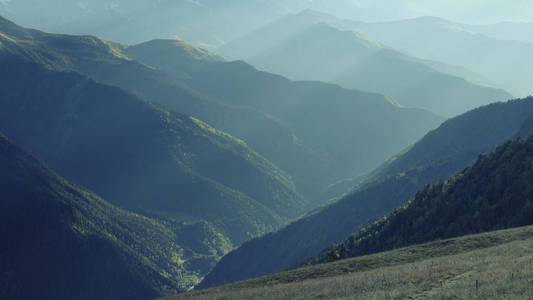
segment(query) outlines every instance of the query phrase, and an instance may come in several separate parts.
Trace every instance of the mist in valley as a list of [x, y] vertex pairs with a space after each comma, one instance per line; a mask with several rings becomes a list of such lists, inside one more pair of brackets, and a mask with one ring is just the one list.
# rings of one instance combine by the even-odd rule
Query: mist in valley
[[[310, 289], [295, 292], [308, 299], [322, 293], [310, 287], [325, 289], [328, 296], [353, 297], [358, 290], [333, 291], [341, 277], [357, 278], [365, 272], [379, 272], [391, 262], [403, 273], [417, 266], [427, 269], [426, 258], [445, 264], [447, 252], [458, 257], [471, 250], [498, 256], [497, 247], [513, 248], [519, 238], [529, 244], [531, 229], [493, 232], [533, 224], [532, 182], [533, 88], [533, 2], [526, 0], [436, 0], [91, 0], [0, 0], [0, 225], [0, 279], [0, 299], [150, 299], [201, 290], [183, 297], [224, 295], [233, 298], [267, 289], [277, 296], [299, 284]], [[467, 282], [458, 290], [432, 287], [443, 282], [440, 273], [415, 285], [395, 281], [394, 290], [371, 281], [373, 294], [415, 296], [430, 292], [440, 295], [472, 295]], [[530, 287], [500, 281], [487, 298], [532, 292]], [[493, 284], [500, 276], [480, 276], [474, 286]], [[499, 256], [486, 266], [499, 275], [496, 264], [508, 256]], [[470, 276], [458, 267], [451, 270], [459, 279]]]

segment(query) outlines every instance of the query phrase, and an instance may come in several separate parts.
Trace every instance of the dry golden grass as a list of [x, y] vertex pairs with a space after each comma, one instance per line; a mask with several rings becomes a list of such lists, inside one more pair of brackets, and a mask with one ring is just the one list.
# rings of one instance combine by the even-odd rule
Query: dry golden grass
[[166, 298], [166, 300], [197, 299], [362, 299], [533, 299], [533, 227], [525, 227], [516, 229], [501, 231], [430, 243], [333, 263], [302, 268], [211, 289]]

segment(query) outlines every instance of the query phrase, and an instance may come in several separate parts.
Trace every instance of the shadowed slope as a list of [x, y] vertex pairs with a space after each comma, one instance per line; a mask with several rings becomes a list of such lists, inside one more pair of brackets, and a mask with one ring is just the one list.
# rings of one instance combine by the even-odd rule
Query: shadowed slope
[[182, 280], [184, 271], [179, 262], [183, 250], [175, 244], [176, 234], [162, 223], [114, 207], [90, 192], [69, 183], [12, 144], [0, 134], [0, 189], [2, 193], [0, 204], [0, 235], [3, 241], [0, 247], [0, 271], [2, 275], [0, 296], [4, 299], [113, 299], [121, 298], [145, 299], [183, 291], [187, 283]]

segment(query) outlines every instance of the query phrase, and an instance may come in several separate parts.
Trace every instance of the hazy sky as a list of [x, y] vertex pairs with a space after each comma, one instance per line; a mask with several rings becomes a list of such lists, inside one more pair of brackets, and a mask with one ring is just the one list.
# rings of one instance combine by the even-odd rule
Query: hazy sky
[[[163, 1], [190, 2], [208, 7], [216, 3], [217, 7], [240, 5], [248, 1], [269, 2], [284, 6], [293, 11], [308, 8], [325, 11], [341, 17], [365, 21], [384, 21], [402, 19], [424, 16], [435, 16], [466, 23], [493, 23], [507, 21], [533, 22], [533, 0], [165, 0]], [[53, 0], [55, 4], [63, 2], [68, 3], [91, 3], [91, 0]], [[117, 2], [128, 3], [128, 1], [106, 0], [98, 0], [99, 5], [110, 5]], [[46, 3], [50, 0], [26, 0], [27, 4], [38, 3]], [[0, 3], [17, 3], [23, 0], [0, 0]], [[157, 0], [130, 0], [137, 3], [156, 1]]]
[[512, 21], [533, 22], [533, 0], [331, 0], [327, 1], [321, 0], [310, 0], [310, 2], [320, 6], [324, 9], [329, 9], [334, 11], [338, 15], [370, 21], [389, 20], [408, 18], [431, 15], [442, 17], [456, 21], [472, 23], [490, 23], [506, 21]]

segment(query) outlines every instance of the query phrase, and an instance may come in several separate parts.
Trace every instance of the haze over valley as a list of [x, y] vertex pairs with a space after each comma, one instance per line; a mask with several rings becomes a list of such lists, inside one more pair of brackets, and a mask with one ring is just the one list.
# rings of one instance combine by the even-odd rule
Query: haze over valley
[[0, 299], [211, 299], [410, 298], [425, 297], [469, 299], [475, 296], [490, 299], [526, 297], [532, 294], [533, 273], [519, 267], [530, 258], [533, 217], [533, 5], [528, 1], [475, 1], [295, 0], [192, 0], [76, 1], [0, 0], [0, 238]]

